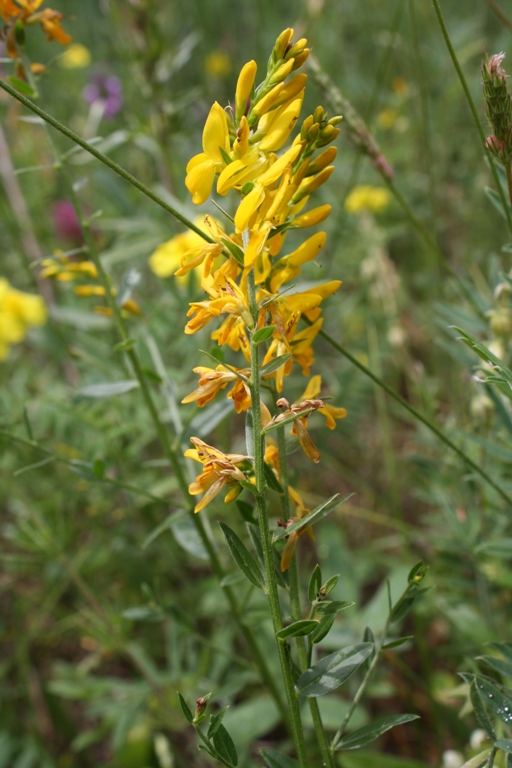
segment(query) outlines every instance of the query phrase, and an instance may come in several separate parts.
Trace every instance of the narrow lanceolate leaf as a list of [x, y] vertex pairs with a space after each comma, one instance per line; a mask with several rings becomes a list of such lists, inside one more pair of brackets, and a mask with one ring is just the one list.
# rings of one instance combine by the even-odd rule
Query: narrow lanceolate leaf
[[81, 396], [102, 398], [125, 393], [139, 386], [138, 380], [122, 380], [115, 382], [105, 382], [86, 386], [78, 390], [77, 394]]
[[288, 527], [275, 533], [273, 537], [273, 542], [276, 542], [288, 536], [294, 532], [298, 532], [304, 528], [318, 522], [325, 517], [336, 507], [344, 502], [354, 494], [348, 495], [341, 500], [338, 493], [329, 499], [318, 506], [305, 517]]
[[255, 332], [252, 338], [255, 344], [259, 344], [269, 339], [272, 335], [275, 329], [275, 326], [268, 326], [261, 328]]
[[378, 738], [387, 731], [396, 726], [418, 719], [420, 716], [413, 714], [405, 714], [386, 717], [382, 717], [346, 736], [336, 743], [336, 750], [344, 750], [357, 749], [370, 743]]
[[298, 768], [298, 762], [294, 759], [282, 753], [272, 749], [262, 749], [261, 754], [268, 768]]
[[270, 374], [275, 372], [291, 358], [291, 354], [287, 353], [276, 358], [272, 360], [260, 369], [260, 376], [262, 377]]
[[363, 643], [349, 646], [326, 657], [302, 674], [296, 684], [297, 691], [302, 695], [308, 697], [317, 697], [325, 694], [335, 689], [345, 682], [363, 663], [372, 652], [374, 647], [372, 643]]
[[284, 641], [286, 638], [293, 637], [304, 636], [310, 634], [314, 629], [318, 627], [319, 622], [315, 620], [299, 620], [284, 628], [276, 633], [277, 638]]
[[212, 740], [215, 748], [219, 756], [229, 764], [233, 766], [238, 766], [238, 754], [234, 743], [226, 728], [220, 723], [213, 736]]
[[462, 768], [482, 768], [485, 764], [491, 752], [491, 748], [488, 748], [477, 755], [471, 758], [460, 767]]
[[178, 692], [178, 695], [181, 707], [184, 715], [187, 721], [191, 724], [192, 724], [193, 720], [193, 715], [185, 700], [182, 695]]
[[315, 608], [315, 612], [317, 615], [324, 616], [335, 614], [350, 607], [356, 603], [349, 601], [327, 601], [322, 603], [321, 603]]
[[493, 724], [488, 714], [484, 704], [484, 698], [477, 687], [476, 680], [473, 680], [470, 687], [470, 699], [474, 710], [475, 716], [480, 726], [485, 730], [487, 734], [492, 740], [496, 740], [496, 733], [495, 735]]
[[329, 632], [336, 618], [336, 614], [332, 614], [323, 617], [320, 622], [318, 626], [311, 634], [310, 638], [312, 643], [315, 644], [321, 642], [326, 636]]
[[497, 739], [495, 742], [495, 746], [503, 750], [508, 753], [512, 753], [512, 740], [508, 739]]
[[217, 713], [218, 714], [210, 716], [210, 724], [208, 728], [207, 736], [210, 740], [219, 728], [226, 713], [229, 707], [227, 706]]
[[240, 569], [251, 583], [260, 589], [264, 589], [264, 581], [262, 573], [258, 565], [244, 544], [234, 531], [221, 521], [220, 525], [233, 558]]
[[280, 483], [276, 477], [272, 469], [269, 465], [265, 463], [264, 466], [265, 479], [268, 487], [283, 496], [284, 491]]
[[471, 686], [474, 681], [482, 701], [489, 710], [501, 720], [509, 726], [512, 722], [512, 691], [508, 689], [501, 689], [489, 679], [479, 675], [470, 675], [464, 672], [462, 676], [465, 681], [470, 683]]
[[311, 603], [315, 602], [317, 598], [320, 589], [322, 585], [322, 576], [320, 566], [317, 564], [314, 569], [311, 576], [309, 583], [308, 590], [308, 598]]
[[414, 636], [404, 636], [399, 638], [385, 642], [382, 646], [382, 649], [385, 650], [393, 649], [403, 644], [409, 640], [413, 639]]

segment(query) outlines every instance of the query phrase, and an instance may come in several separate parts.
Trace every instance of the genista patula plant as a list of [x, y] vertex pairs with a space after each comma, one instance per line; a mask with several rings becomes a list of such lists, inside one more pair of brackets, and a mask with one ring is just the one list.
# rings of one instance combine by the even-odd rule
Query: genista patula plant
[[[315, 366], [314, 346], [341, 280], [300, 284], [303, 266], [321, 258], [327, 234], [316, 229], [331, 213], [331, 205], [314, 201], [317, 190], [327, 184], [333, 172], [342, 115], [330, 116], [321, 105], [305, 117], [301, 115], [308, 75], [300, 71], [310, 55], [306, 39], [293, 40], [293, 29], [285, 29], [276, 41], [262, 78], [255, 60], [242, 66], [231, 104], [213, 103], [203, 128], [202, 149], [187, 162], [185, 184], [194, 205], [203, 205], [213, 194], [219, 213], [190, 221], [124, 169], [36, 105], [39, 77], [48, 74], [44, 66], [31, 63], [26, 50], [26, 27], [40, 23], [48, 39], [66, 46], [72, 39], [61, 27], [61, 13], [40, 9], [40, 0], [0, 0], [7, 51], [15, 66], [15, 75], [1, 87], [38, 115], [45, 130], [51, 125], [105, 164], [187, 226], [189, 231], [157, 247], [150, 259], [150, 267], [159, 278], [174, 275], [181, 290], [193, 274], [203, 297], [191, 301], [182, 332], [189, 338], [206, 328], [216, 345], [205, 364], [197, 351], [196, 384], [181, 400], [200, 409], [225, 396], [245, 441], [229, 447], [195, 431], [184, 448], [178, 415], [175, 436], [159, 412], [152, 383], [164, 381], [162, 376], [143, 365], [132, 329], [137, 323], [148, 336], [143, 300], [133, 298], [141, 273], [131, 270], [117, 283], [107, 270], [89, 215], [81, 204], [69, 164], [70, 152], [62, 153], [49, 129], [46, 136], [59, 182], [69, 200], [81, 246], [37, 259], [38, 278], [98, 303], [93, 310], [112, 324], [118, 337], [114, 349], [131, 379], [79, 389], [83, 397], [100, 397], [137, 390], [147, 420], [154, 431], [174, 478], [178, 515], [187, 519], [218, 582], [233, 620], [233, 626], [282, 721], [283, 744], [262, 750], [257, 760], [272, 768], [336, 766], [336, 752], [364, 747], [395, 726], [416, 719], [416, 714], [387, 714], [354, 728], [351, 722], [384, 651], [401, 646], [408, 638], [393, 635], [395, 628], [424, 590], [422, 583], [427, 570], [421, 562], [410, 570], [402, 595], [394, 600], [389, 587], [385, 625], [376, 637], [369, 628], [342, 647], [333, 629], [337, 616], [354, 604], [332, 594], [344, 586], [339, 574], [323, 574], [318, 564], [309, 575], [307, 593], [302, 595], [298, 562], [302, 536], [315, 542], [315, 527], [344, 500], [337, 493], [310, 510], [300, 488], [289, 481], [288, 454], [296, 449], [305, 471], [314, 473], [322, 457], [309, 432], [310, 418], [332, 430], [348, 413], [342, 405], [332, 403]], [[181, 712], [197, 734], [199, 749], [228, 768], [239, 764], [236, 730], [230, 733], [223, 721], [228, 707], [216, 709], [216, 692], [200, 692], [194, 708], [180, 691]], [[5, 279], [0, 285], [0, 359], [24, 336], [27, 326], [43, 324], [47, 314], [42, 301], [13, 290]], [[164, 690], [123, 637], [116, 620], [100, 606], [82, 579], [73, 577], [120, 653], [136, 660], [158, 705], [163, 728], [170, 709]], [[337, 725], [325, 728], [318, 701], [351, 679]], [[215, 536], [205, 518], [213, 510], [223, 515], [219, 533], [241, 574], [226, 573]], [[259, 590], [268, 615], [260, 632], [247, 621], [244, 612], [254, 590]], [[133, 486], [115, 479], [100, 462], [79, 464], [87, 477], [131, 492]], [[388, 196], [363, 185], [351, 202], [353, 211], [372, 206], [385, 207]], [[350, 127], [367, 151], [369, 134], [350, 112]], [[375, 165], [391, 176], [376, 144], [370, 145]], [[152, 616], [164, 611], [157, 595], [149, 588]], [[164, 367], [153, 339], [152, 355], [161, 374]], [[301, 381], [298, 399], [289, 393], [298, 377]], [[37, 448], [27, 416], [28, 445]], [[248, 592], [244, 599], [236, 587], [246, 579]], [[152, 501], [163, 501], [146, 491]], [[136, 615], [125, 610], [124, 619]]]

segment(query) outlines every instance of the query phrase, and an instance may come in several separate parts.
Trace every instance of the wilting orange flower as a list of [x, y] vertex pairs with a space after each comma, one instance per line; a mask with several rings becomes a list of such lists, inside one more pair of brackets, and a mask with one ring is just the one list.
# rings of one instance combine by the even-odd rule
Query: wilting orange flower
[[46, 40], [55, 40], [64, 46], [72, 42], [72, 38], [59, 26], [64, 14], [49, 8], [39, 11], [39, 7], [43, 4], [44, 0], [6, 0], [0, 0], [0, 14], [7, 23], [3, 33], [6, 40], [6, 46], [9, 56], [16, 58], [18, 54], [16, 36], [16, 28], [20, 23], [24, 25], [31, 25], [39, 23], [46, 35]]
[[203, 407], [213, 400], [220, 390], [226, 388], [229, 384], [234, 382], [234, 387], [227, 395], [233, 400], [237, 413], [245, 411], [251, 406], [250, 388], [246, 380], [250, 377], [250, 368], [230, 369], [221, 364], [214, 369], [206, 367], [197, 367], [193, 369], [195, 373], [200, 374], [199, 387], [182, 400], [184, 404], [197, 401], [198, 407]]
[[[186, 451], [184, 455], [203, 464], [203, 471], [189, 487], [189, 493], [194, 496], [204, 494], [202, 500], [195, 506], [194, 513], [198, 512], [208, 505], [219, 492], [226, 486], [237, 486], [241, 490], [240, 482], [246, 480], [245, 473], [236, 465], [244, 465], [251, 467], [251, 458], [241, 454], [226, 454], [196, 437], [191, 437], [191, 441], [195, 447]], [[233, 487], [230, 500], [236, 498]]]

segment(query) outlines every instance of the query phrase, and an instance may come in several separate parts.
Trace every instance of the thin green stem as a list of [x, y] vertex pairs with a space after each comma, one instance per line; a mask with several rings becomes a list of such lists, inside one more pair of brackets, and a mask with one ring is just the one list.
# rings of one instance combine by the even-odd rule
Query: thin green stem
[[489, 476], [486, 471], [478, 465], [437, 427], [418, 411], [396, 392], [352, 355], [331, 336], [321, 329], [319, 335], [323, 337], [326, 341], [390, 396], [410, 413], [416, 419], [422, 423], [446, 445], [460, 457], [468, 466], [491, 486], [507, 504], [512, 505], [512, 499], [506, 491]]
[[486, 146], [486, 137], [474, 102], [451, 41], [442, 13], [439, 0], [432, 0], [434, 8], [444, 40], [457, 73], [469, 107], [481, 141], [481, 147], [485, 150], [497, 190], [501, 200], [510, 232], [512, 232], [512, 216], [510, 206], [507, 205], [505, 195], [500, 182], [494, 158]]
[[508, 192], [511, 205], [512, 205], [512, 168], [510, 164], [507, 164], [505, 167], [506, 172], [507, 184]]
[[496, 14], [498, 17], [507, 28], [512, 31], [512, 22], [495, 1], [496, 0], [487, 0], [488, 4]]
[[[259, 361], [259, 346], [253, 340], [253, 334], [251, 333], [250, 347], [251, 365], [251, 383], [252, 417], [255, 485], [257, 492], [258, 519], [264, 559], [267, 595], [275, 635], [283, 628], [283, 623], [279, 599], [273, 549], [270, 531], [264, 467], [264, 439], [262, 434]], [[276, 638], [277, 649], [283, 678], [299, 765], [303, 768], [309, 768], [297, 695], [294, 688], [288, 645]], [[248, 287], [249, 305], [255, 329], [257, 327], [258, 313], [254, 273], [252, 269], [248, 276]]]
[[[225, 573], [213, 544], [200, 517], [194, 514], [193, 505], [188, 490], [188, 483], [177, 452], [171, 444], [166, 426], [161, 420], [135, 349], [126, 343], [124, 350], [138, 382], [143, 399], [166, 457], [174, 472], [193, 524], [207, 552], [213, 569], [219, 581], [223, 580]], [[129, 341], [129, 335], [119, 307], [112, 293], [110, 280], [102, 264], [88, 220], [84, 217], [82, 208], [67, 167], [53, 139], [51, 133], [47, 128], [47, 136], [55, 157], [56, 165], [73, 206], [82, 231], [87, 251], [97, 270], [99, 281], [105, 291], [105, 299], [111, 311], [120, 340], [125, 343]], [[276, 684], [262, 653], [249, 628], [243, 623], [235, 595], [229, 584], [222, 587], [235, 620], [247, 643], [263, 678], [274, 698], [285, 723], [289, 723], [288, 713]], [[189, 226], [189, 222], [171, 207], [164, 204], [171, 214]], [[37, 94], [36, 84], [30, 74], [30, 65], [25, 61], [25, 67], [31, 85]], [[138, 187], [142, 186], [135, 178], [123, 171], [120, 175], [124, 176]], [[66, 129], [64, 133], [74, 141], [76, 135]], [[155, 195], [144, 187], [144, 192], [154, 200]], [[55, 126], [53, 119], [44, 122]], [[193, 224], [192, 230], [202, 233]], [[76, 136], [80, 145], [85, 143]], [[113, 168], [112, 160], [106, 163]], [[45, 113], [37, 107], [38, 113]]]
[[[316, 698], [307, 698], [313, 722], [315, 732], [321, 753], [323, 764], [329, 768], [335, 768], [333, 756], [330, 750], [323, 724], [319, 707]], [[281, 506], [285, 520], [290, 519], [290, 501], [288, 493], [288, 467], [286, 449], [285, 428], [280, 426], [277, 430], [277, 438], [281, 483], [284, 489], [284, 494], [281, 501]], [[297, 556], [294, 556], [289, 568], [290, 600], [292, 616], [295, 620], [299, 620], [302, 615], [300, 600], [298, 564]], [[304, 637], [297, 637], [297, 643], [300, 665], [303, 672], [308, 668], [308, 652]]]

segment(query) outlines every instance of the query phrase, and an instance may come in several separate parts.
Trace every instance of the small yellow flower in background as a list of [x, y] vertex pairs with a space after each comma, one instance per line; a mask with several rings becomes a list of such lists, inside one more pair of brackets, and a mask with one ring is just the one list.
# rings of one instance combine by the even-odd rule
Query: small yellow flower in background
[[229, 74], [232, 68], [230, 56], [223, 49], [215, 49], [206, 56], [204, 63], [204, 67], [207, 74], [217, 77], [223, 78]]
[[70, 46], [62, 55], [59, 60], [59, 64], [62, 68], [69, 69], [80, 69], [88, 67], [92, 59], [90, 51], [82, 44], [77, 43]]
[[398, 114], [396, 110], [392, 108], [388, 108], [379, 112], [377, 118], [377, 122], [378, 126], [384, 130], [390, 130], [396, 123], [398, 116]]
[[[195, 248], [206, 245], [205, 240], [190, 229], [186, 232], [178, 235], [163, 243], [158, 246], [149, 259], [150, 268], [158, 277], [165, 278], [171, 276], [180, 268], [183, 255]], [[194, 219], [194, 224], [203, 231], [207, 232], [204, 222], [204, 216]], [[188, 276], [176, 277], [179, 282], [184, 283], [188, 282]], [[198, 276], [202, 277], [202, 269], [198, 266], [197, 271]]]
[[379, 213], [387, 207], [390, 201], [390, 192], [386, 188], [367, 185], [359, 185], [354, 188], [347, 197], [344, 204], [345, 209], [348, 213], [357, 214], [365, 211], [369, 211], [375, 213]]
[[409, 92], [409, 87], [405, 79], [401, 77], [395, 77], [392, 82], [392, 88], [395, 93], [400, 96], [406, 96]]
[[21, 342], [26, 335], [28, 326], [40, 326], [46, 321], [46, 310], [43, 299], [39, 296], [26, 293], [13, 289], [5, 278], [0, 278], [0, 360], [4, 360], [8, 355], [11, 345]]

